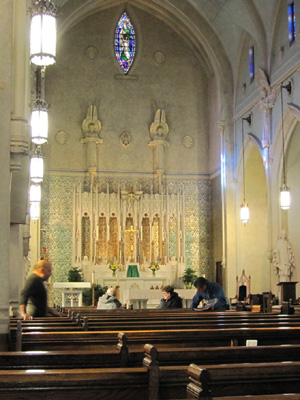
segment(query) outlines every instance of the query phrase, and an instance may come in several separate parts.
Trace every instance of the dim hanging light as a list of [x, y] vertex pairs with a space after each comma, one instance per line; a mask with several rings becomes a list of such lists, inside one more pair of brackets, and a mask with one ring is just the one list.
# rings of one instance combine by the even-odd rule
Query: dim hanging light
[[281, 129], [282, 133], [282, 154], [283, 182], [281, 187], [280, 188], [280, 203], [281, 209], [286, 210], [290, 208], [291, 201], [290, 194], [290, 190], [288, 186], [287, 185], [286, 175], [285, 156], [285, 146], [284, 131], [283, 110], [283, 87], [287, 90], [290, 95], [291, 93], [291, 88], [292, 90], [291, 82], [284, 86], [281, 82], [281, 119], [282, 125]]
[[240, 213], [240, 217], [241, 221], [245, 224], [248, 222], [250, 217], [250, 213], [248, 205], [246, 202], [245, 191], [245, 170], [244, 151], [244, 128], [243, 121], [246, 120], [250, 126], [251, 122], [251, 114], [249, 114], [248, 117], [242, 118], [242, 153], [243, 173], [243, 201], [241, 205]]

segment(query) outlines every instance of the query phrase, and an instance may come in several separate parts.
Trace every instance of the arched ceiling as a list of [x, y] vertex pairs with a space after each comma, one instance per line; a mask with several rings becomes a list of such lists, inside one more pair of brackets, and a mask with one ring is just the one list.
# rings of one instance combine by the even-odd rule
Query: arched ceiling
[[[126, 1], [122, 0], [54, 0], [59, 8], [58, 20], [59, 24], [59, 36], [76, 24], [90, 15], [98, 11], [123, 4], [124, 8], [130, 5], [140, 8], [151, 13], [169, 25], [177, 32], [182, 35], [189, 44], [204, 61], [210, 73], [215, 74], [221, 63], [221, 74], [224, 74], [224, 67], [234, 71], [239, 60], [236, 60], [241, 39], [246, 33], [253, 37], [262, 56], [263, 62], [262, 68], [267, 67], [267, 49], [272, 40], [265, 31], [264, 25], [270, 33], [272, 28], [267, 26], [270, 21], [269, 16], [276, 14], [277, 5], [276, 1], [264, 1], [262, 6], [261, 0], [130, 0]], [[231, 72], [225, 71], [227, 81], [229, 76]]]

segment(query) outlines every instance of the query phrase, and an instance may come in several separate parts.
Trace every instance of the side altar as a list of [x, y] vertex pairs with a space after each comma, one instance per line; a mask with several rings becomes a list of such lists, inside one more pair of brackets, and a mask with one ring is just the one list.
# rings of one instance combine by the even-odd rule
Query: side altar
[[62, 307], [69, 306], [74, 307], [72, 306], [77, 306], [81, 307], [82, 305], [82, 291], [88, 288], [91, 288], [91, 283], [89, 282], [56, 282], [52, 285], [54, 289], [60, 289], [62, 298], [61, 303]]

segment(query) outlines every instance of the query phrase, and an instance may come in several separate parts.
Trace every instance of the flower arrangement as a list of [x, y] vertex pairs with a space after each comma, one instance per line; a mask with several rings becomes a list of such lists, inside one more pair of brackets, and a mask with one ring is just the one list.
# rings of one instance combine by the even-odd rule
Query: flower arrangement
[[156, 263], [154, 263], [150, 265], [149, 268], [152, 272], [152, 275], [155, 276], [156, 270], [157, 272], [160, 268], [158, 264]]
[[111, 264], [113, 263], [109, 264], [109, 269], [113, 270], [112, 271], [112, 275], [115, 276], [116, 274], [116, 272], [119, 267], [117, 264]]

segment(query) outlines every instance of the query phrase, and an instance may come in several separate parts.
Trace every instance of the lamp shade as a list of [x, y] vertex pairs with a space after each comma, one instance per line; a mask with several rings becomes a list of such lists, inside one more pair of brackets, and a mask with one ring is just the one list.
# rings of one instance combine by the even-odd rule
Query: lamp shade
[[30, 218], [33, 220], [38, 220], [40, 216], [40, 203], [38, 202], [32, 202], [30, 205]]
[[30, 202], [40, 202], [41, 200], [41, 187], [40, 185], [32, 184], [30, 187]]
[[31, 139], [34, 144], [40, 145], [46, 143], [48, 139], [48, 104], [44, 100], [40, 99], [36, 99], [32, 104], [31, 123]]
[[290, 193], [289, 189], [286, 184], [283, 184], [280, 189], [280, 205], [283, 210], [288, 210], [290, 207], [291, 202]]
[[52, 0], [36, 0], [31, 11], [30, 44], [30, 58], [31, 62], [37, 65], [44, 66], [50, 65], [55, 63], [56, 49], [56, 17], [57, 9]]
[[31, 181], [35, 183], [39, 183], [43, 181], [44, 167], [43, 158], [41, 152], [37, 150], [32, 156], [31, 158], [30, 165], [30, 177]]
[[250, 217], [250, 213], [248, 205], [244, 201], [241, 205], [240, 214], [241, 223], [242, 221], [244, 224], [248, 222]]

